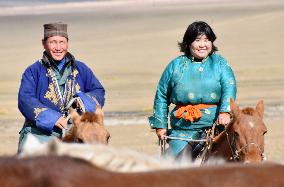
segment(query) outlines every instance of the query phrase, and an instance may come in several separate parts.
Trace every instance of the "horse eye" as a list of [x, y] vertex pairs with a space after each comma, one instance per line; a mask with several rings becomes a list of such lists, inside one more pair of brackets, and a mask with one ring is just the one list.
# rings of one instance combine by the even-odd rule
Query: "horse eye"
[[78, 138], [78, 143], [84, 143], [84, 141], [80, 138]]
[[240, 135], [236, 132], [234, 132], [234, 135], [237, 139], [239, 136]]

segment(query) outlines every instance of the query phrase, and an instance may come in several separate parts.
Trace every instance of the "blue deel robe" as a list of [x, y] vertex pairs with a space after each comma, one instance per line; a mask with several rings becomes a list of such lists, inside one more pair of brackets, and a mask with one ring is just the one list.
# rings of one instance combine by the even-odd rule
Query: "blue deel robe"
[[[149, 121], [151, 128], [163, 128], [168, 129], [168, 136], [173, 137], [199, 139], [205, 129], [211, 127], [216, 120], [220, 112], [230, 112], [230, 98], [236, 99], [236, 82], [233, 71], [224, 58], [220, 54], [213, 53], [201, 62], [195, 62], [193, 58], [182, 55], [176, 58], [169, 63], [162, 75], [158, 84], [154, 102], [153, 115], [149, 117]], [[181, 118], [179, 119], [175, 117], [176, 109], [177, 111], [176, 105], [190, 105], [202, 104], [216, 104], [216, 106], [208, 107], [210, 108], [201, 109], [202, 116], [199, 120], [192, 122]], [[168, 140], [169, 144], [169, 151], [173, 156], [177, 156], [184, 148], [188, 142], [180, 140]], [[173, 104], [173, 110], [169, 113], [169, 106]], [[170, 119], [168, 122], [168, 116], [169, 115]]]
[[[61, 94], [64, 101], [63, 103], [60, 98], [58, 90], [55, 84], [51, 79], [47, 71], [47, 67], [44, 60], [39, 60], [27, 68], [23, 74], [18, 95], [18, 107], [25, 118], [25, 125], [32, 125], [49, 134], [53, 132], [55, 123], [64, 113], [64, 109], [74, 94], [80, 97], [85, 105], [86, 111], [93, 113], [97, 102], [103, 107], [105, 99], [105, 90], [90, 68], [83, 63], [74, 59], [74, 58], [69, 52], [66, 57], [68, 62], [71, 63], [72, 68], [71, 73], [68, 77], [65, 84], [65, 90], [63, 94]], [[43, 59], [47, 58], [44, 53]]]

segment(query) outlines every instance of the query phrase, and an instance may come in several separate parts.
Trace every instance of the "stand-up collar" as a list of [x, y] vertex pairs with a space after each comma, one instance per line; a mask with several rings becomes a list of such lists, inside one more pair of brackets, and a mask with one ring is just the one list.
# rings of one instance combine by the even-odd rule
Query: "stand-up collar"
[[[57, 67], [57, 64], [55, 60], [51, 57], [50, 56], [45, 50], [43, 53], [43, 55], [42, 60], [43, 64], [47, 66], [48, 67], [52, 67], [50, 66]], [[74, 56], [70, 53], [69, 52], [64, 56], [66, 57], [64, 57], [66, 61], [65, 64], [68, 64], [70, 62], [73, 67], [73, 65], [75, 60]]]

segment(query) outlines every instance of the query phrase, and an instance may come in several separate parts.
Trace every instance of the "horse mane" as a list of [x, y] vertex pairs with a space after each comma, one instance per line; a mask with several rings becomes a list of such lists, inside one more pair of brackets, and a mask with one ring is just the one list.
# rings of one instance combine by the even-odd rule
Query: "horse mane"
[[82, 115], [81, 120], [83, 122], [99, 122], [99, 117], [93, 113], [89, 112], [86, 112]]
[[249, 115], [252, 116], [255, 110], [255, 109], [251, 107], [247, 107], [241, 110], [243, 114]]
[[[229, 164], [225, 166], [220, 166], [188, 168], [169, 170], [171, 169], [147, 172], [127, 173], [111, 172], [92, 165], [89, 163], [79, 159], [62, 156], [40, 156], [18, 159], [14, 157], [8, 158], [0, 158], [0, 177], [1, 187], [22, 186], [40, 186], [45, 187], [49, 186], [56, 187], [69, 186], [67, 187], [84, 186], [88, 187], [93, 186], [115, 187], [134, 186], [138, 187], [145, 186], [179, 186], [183, 187], [190, 186], [249, 186], [253, 187], [264, 186], [283, 186], [284, 182], [283, 175], [284, 169], [283, 165], [275, 163], [270, 164], [266, 163], [258, 166], [252, 165]], [[173, 180], [179, 178], [184, 180]]]
[[85, 112], [80, 116], [75, 109], [70, 109], [70, 113], [72, 121], [73, 126], [72, 124], [70, 127], [64, 134], [62, 138], [63, 142], [70, 142], [89, 143], [100, 143], [107, 144], [110, 136], [109, 133], [104, 126], [103, 119], [104, 121], [104, 114], [101, 108], [97, 107], [94, 113], [92, 112]]
[[86, 112], [82, 115], [81, 120], [83, 122], [92, 122], [95, 120], [93, 118], [94, 114], [89, 112]]
[[[55, 155], [62, 156], [62, 155], [74, 157], [79, 158], [86, 160], [94, 165], [111, 171], [128, 172], [148, 171], [162, 169], [173, 169], [178, 167], [181, 163], [176, 163], [170, 158], [166, 158], [158, 159], [160, 158], [150, 156], [141, 152], [125, 148], [121, 149], [101, 144], [84, 144], [68, 143], [64, 143], [56, 139], [53, 139], [49, 142], [44, 143], [40, 144], [36, 138], [32, 135], [29, 135], [26, 144], [37, 143], [39, 146], [25, 149], [20, 153], [20, 157], [25, 157], [45, 155]], [[183, 163], [183, 167], [190, 166], [189, 163]]]

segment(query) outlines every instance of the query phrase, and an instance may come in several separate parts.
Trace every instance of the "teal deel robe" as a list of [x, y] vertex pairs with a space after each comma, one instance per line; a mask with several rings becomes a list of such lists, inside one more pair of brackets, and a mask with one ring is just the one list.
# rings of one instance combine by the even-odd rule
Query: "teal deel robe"
[[[220, 112], [230, 112], [230, 98], [236, 99], [236, 82], [234, 74], [227, 62], [220, 54], [213, 53], [201, 62], [196, 62], [192, 59], [184, 55], [179, 56], [170, 62], [163, 73], [158, 84], [154, 102], [153, 116], [149, 117], [149, 122], [152, 128], [163, 128], [168, 129], [168, 136], [173, 137], [199, 139], [202, 133], [206, 128], [210, 128], [218, 116]], [[171, 104], [178, 105], [215, 104], [216, 105], [201, 110], [202, 116], [199, 120], [192, 122], [181, 118], [179, 119], [175, 117], [176, 107], [171, 110], [169, 115], [169, 107]], [[169, 140], [169, 151], [173, 156], [177, 156], [180, 151], [186, 146], [188, 142], [180, 140]], [[168, 121], [168, 116], [170, 117]]]

